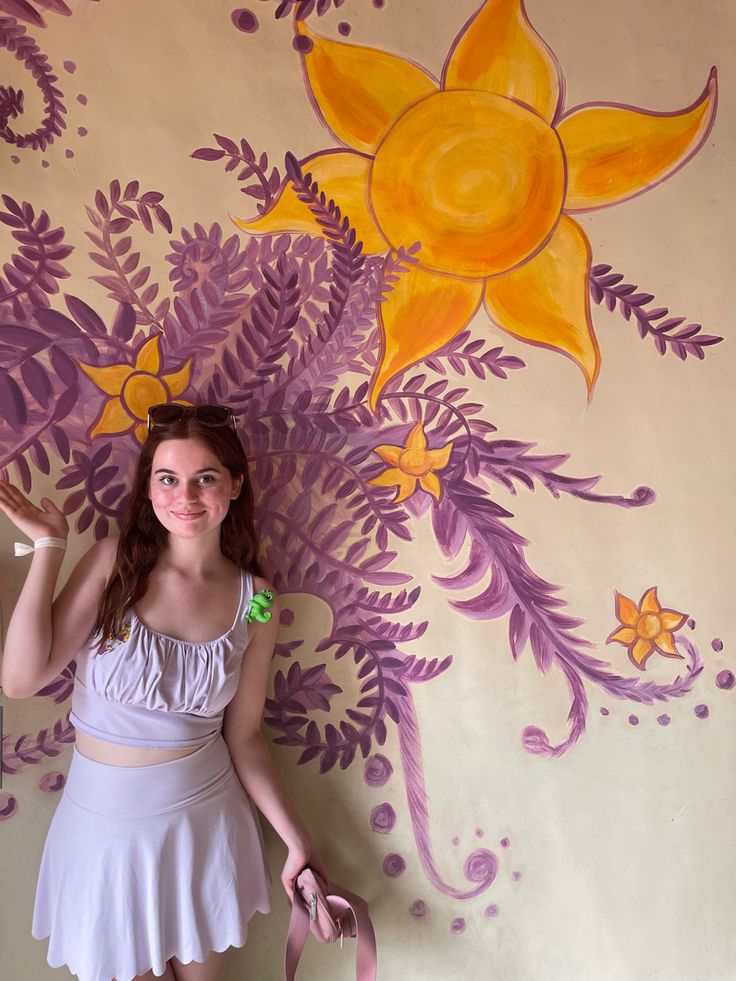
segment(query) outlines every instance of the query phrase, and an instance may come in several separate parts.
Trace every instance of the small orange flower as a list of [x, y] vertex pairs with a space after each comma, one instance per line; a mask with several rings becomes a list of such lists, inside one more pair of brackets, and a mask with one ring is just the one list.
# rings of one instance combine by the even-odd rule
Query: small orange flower
[[627, 646], [629, 657], [636, 666], [643, 670], [646, 659], [655, 651], [664, 656], [681, 658], [674, 641], [673, 632], [680, 629], [686, 621], [687, 615], [661, 607], [657, 598], [656, 587], [650, 587], [643, 596], [638, 607], [633, 601], [616, 591], [616, 613], [621, 625], [608, 636], [606, 643], [616, 642]]
[[393, 467], [368, 482], [380, 486], [398, 485], [399, 492], [393, 502], [396, 503], [410, 497], [416, 490], [417, 484], [439, 500], [441, 495], [440, 482], [434, 471], [444, 469], [448, 462], [453, 445], [452, 441], [441, 448], [428, 450], [421, 420], [412, 429], [407, 438], [405, 446], [383, 445], [375, 447], [374, 451], [387, 463]]
[[83, 370], [102, 391], [114, 397], [105, 402], [100, 415], [87, 435], [92, 439], [99, 434], [121, 434], [133, 431], [138, 441], [143, 442], [147, 434], [147, 413], [150, 406], [160, 403], [183, 400], [174, 398], [186, 389], [190, 382], [192, 360], [187, 361], [179, 371], [165, 375], [160, 375], [159, 335], [154, 335], [144, 342], [137, 352], [134, 365], [119, 364], [100, 367], [78, 362]]

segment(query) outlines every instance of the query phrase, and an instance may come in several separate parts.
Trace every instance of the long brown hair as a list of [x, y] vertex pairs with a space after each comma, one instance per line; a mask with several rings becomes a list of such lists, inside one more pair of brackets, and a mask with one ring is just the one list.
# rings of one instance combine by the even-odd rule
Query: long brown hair
[[248, 474], [248, 462], [239, 438], [231, 426], [207, 427], [190, 414], [174, 424], [152, 429], [143, 445], [134, 477], [130, 499], [123, 519], [114, 567], [100, 599], [93, 635], [100, 634], [99, 649], [101, 653], [106, 641], [120, 633], [125, 613], [145, 594], [149, 576], [168, 540], [168, 533], [155, 515], [149, 496], [149, 489], [153, 458], [157, 447], [165, 441], [195, 438], [205, 444], [235, 479], [242, 477], [243, 481], [239, 497], [232, 501], [220, 530], [220, 545], [223, 554], [243, 570], [262, 575], [258, 557], [258, 543], [253, 520], [254, 500]]

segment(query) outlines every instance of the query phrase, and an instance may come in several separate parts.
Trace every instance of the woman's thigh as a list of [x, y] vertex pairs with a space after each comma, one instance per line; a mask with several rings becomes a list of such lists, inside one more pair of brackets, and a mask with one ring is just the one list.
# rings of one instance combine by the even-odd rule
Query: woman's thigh
[[168, 960], [166, 970], [163, 976], [158, 976], [151, 970], [142, 975], [138, 975], [133, 981], [176, 981], [176, 976], [173, 971], [171, 961]]
[[169, 965], [173, 967], [173, 978], [177, 981], [221, 981], [224, 976], [225, 968], [230, 951], [229, 947], [223, 952], [211, 951], [204, 963], [194, 961], [183, 965], [175, 956], [169, 961]]

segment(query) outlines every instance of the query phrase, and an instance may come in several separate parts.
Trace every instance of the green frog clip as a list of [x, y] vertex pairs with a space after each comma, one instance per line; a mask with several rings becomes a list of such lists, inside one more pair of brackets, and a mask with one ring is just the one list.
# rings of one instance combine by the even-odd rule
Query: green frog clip
[[247, 623], [258, 622], [267, 622], [271, 619], [272, 613], [268, 610], [274, 601], [274, 595], [272, 591], [268, 589], [263, 589], [253, 596], [249, 601], [249, 608], [244, 618]]

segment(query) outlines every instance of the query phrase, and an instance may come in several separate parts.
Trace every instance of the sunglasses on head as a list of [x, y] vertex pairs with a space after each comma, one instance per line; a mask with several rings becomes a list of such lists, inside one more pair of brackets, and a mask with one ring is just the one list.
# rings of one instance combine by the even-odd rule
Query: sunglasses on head
[[234, 414], [229, 407], [215, 404], [207, 404], [191, 406], [172, 403], [162, 403], [149, 407], [148, 412], [148, 430], [149, 434], [154, 427], [165, 427], [173, 425], [184, 419], [193, 416], [201, 425], [213, 428], [224, 426], [232, 422], [233, 431], [237, 431]]

